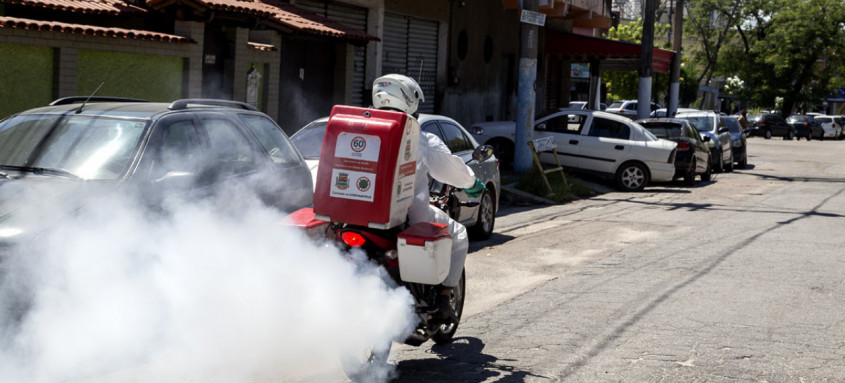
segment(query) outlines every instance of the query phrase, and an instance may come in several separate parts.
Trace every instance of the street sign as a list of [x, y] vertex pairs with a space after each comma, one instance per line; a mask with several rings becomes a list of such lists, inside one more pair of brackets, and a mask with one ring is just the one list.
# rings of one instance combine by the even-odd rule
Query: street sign
[[545, 137], [532, 140], [534, 147], [535, 152], [542, 152], [551, 150], [556, 148], [556, 144], [553, 137]]
[[522, 9], [520, 16], [520, 21], [524, 23], [531, 24], [539, 26], [544, 26], [546, 17], [546, 15], [542, 13]]

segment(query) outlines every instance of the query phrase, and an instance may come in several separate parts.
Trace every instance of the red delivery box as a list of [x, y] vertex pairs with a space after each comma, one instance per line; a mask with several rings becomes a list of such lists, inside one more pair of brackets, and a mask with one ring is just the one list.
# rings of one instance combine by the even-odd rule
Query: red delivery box
[[419, 135], [419, 123], [404, 113], [391, 111], [338, 105], [334, 107], [328, 121], [321, 151], [314, 196], [313, 208], [316, 219], [382, 229], [388, 229], [404, 223], [413, 198]]

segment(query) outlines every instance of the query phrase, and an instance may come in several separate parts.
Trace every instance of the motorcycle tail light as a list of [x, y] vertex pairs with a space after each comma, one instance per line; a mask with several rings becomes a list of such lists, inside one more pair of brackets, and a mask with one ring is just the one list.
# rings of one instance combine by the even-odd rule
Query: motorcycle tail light
[[341, 238], [345, 244], [351, 247], [359, 247], [363, 245], [366, 241], [366, 240], [361, 234], [347, 231], [341, 234]]

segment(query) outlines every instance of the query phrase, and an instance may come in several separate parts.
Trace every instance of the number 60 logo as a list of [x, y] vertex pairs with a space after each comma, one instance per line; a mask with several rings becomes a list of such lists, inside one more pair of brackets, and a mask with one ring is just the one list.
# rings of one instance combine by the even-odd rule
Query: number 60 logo
[[366, 147], [366, 141], [363, 137], [359, 136], [355, 136], [351, 141], [350, 146], [351, 144], [351, 149], [356, 152], [362, 152]]

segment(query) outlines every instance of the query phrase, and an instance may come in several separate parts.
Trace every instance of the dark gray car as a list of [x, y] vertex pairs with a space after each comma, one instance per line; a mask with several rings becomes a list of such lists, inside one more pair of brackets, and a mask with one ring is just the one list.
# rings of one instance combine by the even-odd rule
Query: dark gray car
[[733, 159], [737, 167], [741, 169], [745, 169], [747, 165], [747, 142], [746, 133], [742, 131], [742, 128], [736, 116], [721, 116], [730, 132], [731, 141], [731, 145], [733, 153]]
[[675, 118], [679, 118], [688, 120], [696, 127], [703, 137], [708, 136], [710, 140], [706, 143], [711, 151], [711, 157], [713, 170], [717, 172], [728, 171], [732, 171], [734, 162], [733, 155], [730, 132], [724, 121], [719, 114], [711, 111], [681, 113], [677, 114]]

